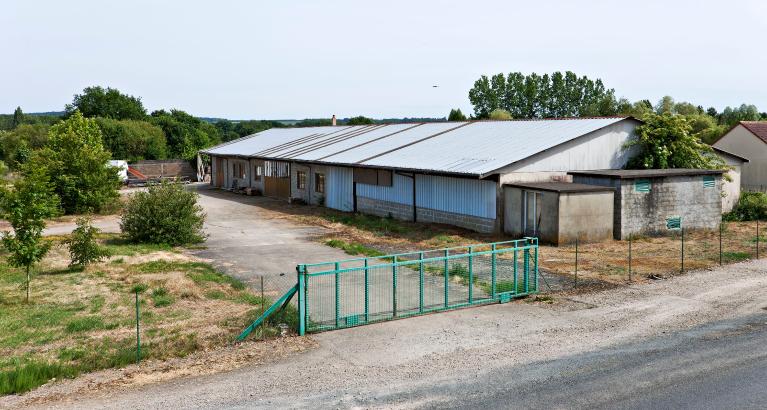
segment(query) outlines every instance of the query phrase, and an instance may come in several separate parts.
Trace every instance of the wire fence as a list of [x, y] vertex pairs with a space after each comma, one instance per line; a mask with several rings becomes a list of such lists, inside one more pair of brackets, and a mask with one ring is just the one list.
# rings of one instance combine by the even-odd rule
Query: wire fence
[[540, 247], [539, 268], [545, 284], [541, 291], [566, 290], [581, 287], [667, 277], [693, 270], [710, 268], [716, 266], [758, 258], [764, 254], [765, 247], [764, 223], [759, 221], [747, 222], [722, 222], [717, 229], [703, 230], [690, 230], [682, 228], [668, 231], [665, 235], [646, 236], [633, 235], [626, 239], [593, 243], [580, 242], [556, 247]]

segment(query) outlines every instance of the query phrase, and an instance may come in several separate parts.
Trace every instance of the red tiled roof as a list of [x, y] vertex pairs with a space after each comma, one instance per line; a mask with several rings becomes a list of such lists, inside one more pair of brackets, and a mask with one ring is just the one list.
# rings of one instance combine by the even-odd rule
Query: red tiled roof
[[749, 131], [766, 143], [767, 143], [767, 121], [741, 121], [740, 124], [742, 125]]

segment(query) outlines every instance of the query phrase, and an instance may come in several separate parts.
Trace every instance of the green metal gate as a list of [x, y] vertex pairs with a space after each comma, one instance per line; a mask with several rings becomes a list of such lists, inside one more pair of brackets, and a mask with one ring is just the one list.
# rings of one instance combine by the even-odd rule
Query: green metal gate
[[337, 329], [474, 305], [508, 301], [513, 298], [538, 292], [538, 238], [525, 238], [518, 240], [469, 246], [321, 263], [297, 265], [298, 283], [299, 334]]

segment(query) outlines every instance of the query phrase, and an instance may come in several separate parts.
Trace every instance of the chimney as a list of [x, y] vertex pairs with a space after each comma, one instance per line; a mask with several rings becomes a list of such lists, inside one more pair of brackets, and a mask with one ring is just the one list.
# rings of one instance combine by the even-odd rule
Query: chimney
[[332, 126], [336, 126], [337, 125], [336, 120], [336, 116], [334, 113], [332, 116]]

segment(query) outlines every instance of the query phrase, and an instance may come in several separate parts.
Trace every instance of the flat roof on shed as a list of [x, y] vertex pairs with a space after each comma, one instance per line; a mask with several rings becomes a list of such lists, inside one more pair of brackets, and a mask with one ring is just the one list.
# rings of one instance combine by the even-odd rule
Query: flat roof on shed
[[621, 179], [648, 178], [657, 177], [682, 176], [713, 175], [723, 174], [725, 170], [693, 169], [680, 168], [678, 169], [653, 169], [631, 170], [597, 170], [575, 171], [567, 172], [571, 175], [588, 176], [597, 176]]

